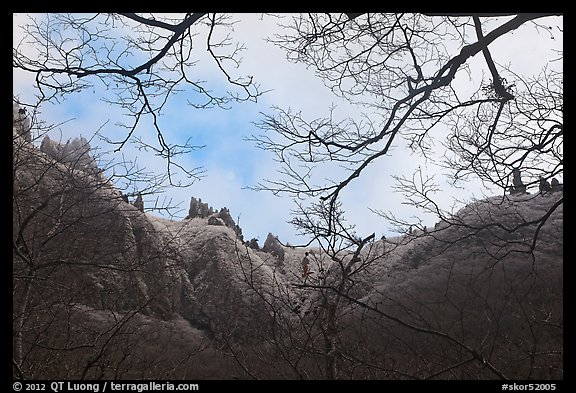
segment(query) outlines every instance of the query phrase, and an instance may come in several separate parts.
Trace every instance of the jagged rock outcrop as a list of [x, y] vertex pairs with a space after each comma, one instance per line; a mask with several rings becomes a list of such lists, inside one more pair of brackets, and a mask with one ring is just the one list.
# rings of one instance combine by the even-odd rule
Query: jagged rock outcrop
[[64, 144], [51, 140], [49, 136], [45, 136], [41, 143], [40, 150], [58, 162], [69, 165], [75, 169], [81, 170], [95, 174], [102, 172], [98, 167], [96, 161], [92, 155], [90, 144], [84, 137], [70, 139]]
[[143, 199], [141, 193], [138, 193], [135, 200], [133, 204], [134, 206], [135, 207], [142, 212], [144, 212], [144, 204]]
[[202, 198], [196, 199], [195, 197], [191, 197], [189, 211], [185, 219], [187, 220], [195, 218], [209, 219], [208, 222], [209, 225], [224, 225], [230, 228], [235, 232], [237, 237], [242, 241], [243, 237], [241, 228], [237, 225], [232, 217], [228, 208], [224, 207], [216, 213], [213, 208], [206, 203], [202, 202]]
[[285, 252], [284, 248], [278, 239], [278, 237], [273, 235], [272, 233], [268, 233], [267, 237], [262, 248], [262, 251], [269, 253], [276, 257], [278, 260], [278, 265], [282, 265], [284, 261], [285, 256]]
[[239, 239], [241, 241], [243, 241], [243, 238], [242, 229], [237, 225], [232, 217], [228, 208], [224, 207], [215, 215], [218, 219], [222, 220], [222, 221], [227, 227], [231, 228]]
[[551, 186], [549, 182], [541, 176], [539, 178], [539, 192], [542, 194], [546, 193], [551, 191]]
[[248, 247], [254, 250], [260, 250], [260, 247], [258, 243], [258, 239], [256, 238], [252, 238], [250, 241], [246, 242], [247, 247]]
[[[62, 225], [67, 230], [54, 236], [49, 242], [44, 241], [44, 255], [54, 255], [54, 263], [58, 262], [56, 255], [63, 253], [72, 256], [84, 266], [77, 273], [77, 278], [84, 283], [77, 301], [96, 309], [128, 310], [141, 307], [140, 312], [156, 315], [161, 318], [168, 318], [172, 315], [180, 313], [196, 327], [210, 326], [194, 296], [198, 285], [205, 285], [197, 276], [210, 276], [216, 283], [234, 278], [230, 275], [223, 277], [217, 273], [213, 276], [204, 271], [206, 260], [214, 261], [216, 267], [220, 261], [215, 255], [222, 252], [230, 254], [225, 263], [234, 263], [237, 244], [237, 229], [226, 208], [209, 217], [210, 225], [218, 224], [222, 227], [215, 232], [205, 231], [206, 225], [186, 220], [179, 223], [170, 223], [175, 227], [190, 225], [195, 228], [194, 233], [181, 229], [174, 232], [158, 224], [159, 218], [152, 218], [143, 212], [142, 196], [138, 195], [133, 206], [125, 204], [120, 192], [94, 178], [66, 178], [58, 168], [47, 162], [46, 166], [34, 169], [18, 166], [22, 172], [16, 176], [17, 189], [38, 190], [33, 200], [29, 192], [15, 195], [14, 224], [31, 220], [35, 225], [26, 228], [18, 227], [15, 233], [21, 232], [22, 238], [29, 238], [30, 242], [47, 237]], [[195, 231], [204, 231], [203, 242], [210, 243], [209, 233], [217, 238], [224, 251], [214, 247], [207, 249], [205, 245], [188, 238], [197, 236]], [[237, 310], [247, 307], [239, 296], [234, 302]], [[39, 208], [42, 213], [42, 221], [34, 221]], [[176, 247], [183, 245], [179, 239], [194, 247]], [[36, 185], [27, 183], [42, 176]], [[197, 250], [205, 248], [206, 252], [196, 255]], [[54, 280], [67, 280], [65, 275]], [[42, 174], [29, 176], [32, 171]]]
[[552, 192], [556, 192], [563, 191], [563, 184], [560, 184], [557, 178], [553, 178], [551, 181], [550, 190]]
[[214, 214], [214, 210], [207, 203], [203, 203], [201, 198], [197, 199], [191, 196], [189, 211], [186, 219], [201, 218], [206, 218], [213, 214]]
[[513, 185], [510, 189], [510, 194], [522, 194], [526, 193], [526, 186], [523, 182], [521, 178], [521, 172], [518, 168], [514, 168], [512, 173], [513, 177]]
[[31, 125], [30, 120], [28, 116], [26, 108], [20, 107], [17, 103], [13, 103], [13, 135], [17, 135], [23, 138], [27, 142], [31, 142]]

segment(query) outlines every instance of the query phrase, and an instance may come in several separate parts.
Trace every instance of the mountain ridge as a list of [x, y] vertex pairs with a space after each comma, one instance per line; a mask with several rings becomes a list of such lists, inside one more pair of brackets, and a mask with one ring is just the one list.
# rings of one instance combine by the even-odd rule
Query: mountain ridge
[[[348, 250], [332, 256], [317, 248], [285, 247], [270, 234], [263, 249], [248, 246], [235, 223], [218, 212], [195, 214], [179, 221], [157, 217], [132, 204], [98, 171], [83, 169], [93, 161], [85, 157], [87, 146], [81, 142], [82, 158], [62, 162], [61, 155], [51, 156], [32, 144], [20, 122], [14, 122], [13, 135], [13, 325], [14, 375], [32, 378], [193, 378], [326, 379], [325, 362], [338, 362], [349, 371], [347, 378], [403, 379], [410, 373], [416, 378], [489, 379], [496, 376], [562, 379], [563, 273], [563, 193], [497, 196], [472, 202], [433, 230], [369, 242], [361, 253], [362, 266], [345, 277], [337, 260], [351, 257]], [[303, 279], [300, 265], [305, 252], [309, 252], [315, 275]], [[339, 357], [338, 353], [352, 354], [375, 366], [363, 370], [349, 355]], [[346, 292], [335, 291], [344, 276]], [[475, 361], [488, 362], [489, 368], [477, 368]], [[62, 149], [49, 143], [53, 152]]]

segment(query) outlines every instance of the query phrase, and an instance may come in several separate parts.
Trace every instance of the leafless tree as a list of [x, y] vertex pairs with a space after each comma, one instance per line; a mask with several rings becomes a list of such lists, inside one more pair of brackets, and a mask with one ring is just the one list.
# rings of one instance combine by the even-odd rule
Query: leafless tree
[[[539, 178], [563, 177], [562, 144], [562, 73], [550, 65], [537, 77], [519, 75], [492, 58], [491, 47], [501, 37], [509, 37], [517, 29], [542, 29], [553, 35], [562, 33], [542, 25], [538, 21], [557, 14], [480, 15], [374, 14], [353, 15], [311, 14], [294, 17], [291, 25], [285, 26], [291, 33], [276, 38], [274, 42], [286, 49], [289, 59], [312, 66], [335, 94], [371, 109], [372, 114], [359, 119], [339, 119], [332, 109], [328, 117], [310, 121], [291, 109], [277, 108], [276, 114], [266, 114], [259, 125], [267, 133], [251, 138], [263, 149], [274, 152], [283, 166], [278, 178], [268, 179], [255, 188], [302, 198], [311, 197], [335, 204], [343, 189], [353, 182], [374, 162], [390, 160], [398, 153], [391, 150], [395, 144], [408, 145], [410, 153], [432, 158], [431, 143], [445, 140], [446, 153], [433, 156], [434, 161], [445, 157], [444, 167], [451, 171], [452, 182], [459, 183], [472, 175], [507, 192], [513, 169], [520, 169], [528, 187], [537, 183]], [[470, 70], [469, 62], [476, 55], [483, 57], [490, 79], [483, 82], [476, 92], [468, 97], [455, 84], [455, 77]], [[326, 171], [333, 171], [332, 178], [324, 179]], [[562, 59], [561, 52], [548, 65]], [[446, 137], [444, 130], [446, 125], [452, 132]]]
[[[170, 247], [151, 244], [144, 235], [152, 230], [138, 221], [135, 207], [124, 200], [120, 191], [102, 173], [106, 169], [88, 165], [85, 154], [93, 155], [94, 151], [69, 152], [68, 156], [53, 157], [39, 149], [34, 139], [42, 138], [53, 126], [35, 120], [23, 123], [18, 115], [14, 120], [13, 147], [13, 187], [12, 200], [13, 234], [12, 238], [13, 268], [13, 376], [22, 379], [59, 378], [81, 379], [158, 377], [164, 372], [166, 377], [182, 375], [189, 370], [191, 359], [206, 348], [205, 343], [182, 340], [179, 352], [151, 351], [149, 339], [157, 333], [146, 315], [170, 312], [168, 294], [175, 283], [166, 279], [166, 270], [176, 269], [179, 260], [171, 251]], [[167, 320], [162, 328], [165, 333], [154, 340], [154, 347], [171, 346], [180, 334], [169, 334], [176, 328]], [[149, 182], [149, 191], [160, 185]], [[136, 178], [135, 174], [128, 172], [128, 176]], [[153, 366], [154, 374], [148, 374]]]
[[[333, 216], [327, 204], [310, 209], [302, 207], [295, 224], [314, 239], [313, 258], [319, 267], [315, 275], [303, 277], [290, 274], [290, 269], [274, 276], [274, 282], [263, 285], [257, 278], [265, 260], [251, 257], [254, 251], [237, 249], [238, 273], [263, 302], [254, 317], [257, 327], [252, 332], [258, 339], [248, 346], [227, 339], [222, 348], [240, 364], [250, 378], [327, 379], [559, 379], [563, 374], [562, 254], [557, 239], [562, 233], [562, 215], [550, 206], [554, 199], [538, 198], [544, 205], [534, 216], [518, 210], [518, 201], [479, 201], [451, 218], [451, 222], [425, 232], [418, 229], [394, 239], [375, 241], [373, 234], [361, 239], [343, 220], [343, 212]], [[541, 211], [555, 212], [541, 222]], [[538, 242], [532, 243], [537, 232]]]
[[[552, 67], [554, 58], [538, 77], [521, 75], [494, 59], [492, 47], [502, 37], [510, 37], [518, 29], [535, 28], [555, 36], [563, 33], [541, 24], [562, 14], [468, 14], [396, 13], [392, 14], [311, 14], [295, 16], [275, 42], [286, 50], [289, 58], [312, 67], [335, 94], [372, 110], [361, 119], [340, 119], [334, 109], [326, 118], [310, 120], [289, 108], [276, 108], [275, 114], [265, 114], [259, 125], [267, 134], [252, 137], [259, 147], [273, 152], [283, 167], [279, 177], [262, 183], [256, 188], [307, 200], [299, 203], [293, 223], [316, 244], [335, 269], [326, 281], [298, 283], [300, 290], [311, 292], [320, 309], [305, 318], [294, 310], [294, 297], [279, 284], [265, 290], [256, 279], [249, 258], [239, 254], [241, 274], [262, 301], [266, 323], [256, 333], [270, 345], [266, 351], [252, 353], [261, 363], [281, 359], [287, 367], [280, 371], [305, 379], [312, 363], [317, 378], [367, 377], [382, 378], [557, 378], [562, 375], [562, 299], [557, 272], [559, 254], [551, 261], [542, 258], [542, 235], [563, 231], [551, 219], [562, 210], [562, 192], [548, 199], [547, 210], [534, 219], [512, 214], [508, 225], [494, 219], [500, 206], [506, 206], [512, 171], [521, 170], [530, 187], [541, 176], [546, 179], [563, 176], [563, 110], [561, 73]], [[194, 107], [227, 106], [231, 101], [254, 100], [260, 93], [251, 78], [234, 78], [227, 64], [235, 65], [240, 46], [230, 46], [231, 35], [217, 33], [230, 27], [225, 16], [189, 14], [179, 18], [124, 14], [91, 16], [55, 15], [29, 23], [26, 37], [13, 53], [13, 67], [34, 73], [41, 100], [57, 100], [74, 91], [102, 84], [115, 95], [104, 98], [132, 115], [125, 137], [117, 142], [119, 150], [133, 136], [144, 115], [149, 117], [157, 132], [158, 144], [152, 148], [172, 166], [174, 156], [192, 147], [171, 145], [164, 139], [158, 115], [182, 85], [206, 99], [191, 103]], [[394, 144], [407, 144], [409, 153], [432, 157], [432, 143], [441, 137], [446, 151], [441, 156], [454, 184], [473, 176], [503, 190], [499, 202], [473, 204], [464, 216], [442, 210], [433, 195], [439, 188], [426, 176], [398, 177], [397, 190], [407, 195], [407, 203], [437, 215], [444, 228], [434, 229], [378, 212], [406, 234], [399, 246], [412, 243], [422, 247], [406, 261], [422, 277], [434, 278], [411, 287], [397, 279], [392, 287], [377, 287], [370, 297], [361, 297], [358, 284], [369, 281], [376, 266], [393, 251], [372, 249], [373, 235], [357, 236], [340, 211], [340, 195], [374, 163], [391, 158]], [[215, 96], [203, 81], [191, 77], [190, 68], [194, 63], [192, 41], [201, 36], [208, 53], [234, 90], [229, 95]], [[474, 56], [482, 57], [489, 76], [473, 94], [461, 94], [453, 80], [469, 70]], [[223, 321], [222, 340], [249, 376], [259, 377], [233, 339], [234, 327]], [[457, 248], [471, 239], [477, 247], [467, 254]], [[23, 48], [30, 41], [38, 49], [31, 56]], [[16, 332], [23, 333], [24, 321], [15, 316]], [[31, 283], [17, 288], [26, 300]], [[18, 355], [14, 365], [22, 374], [23, 355]], [[550, 274], [536, 265], [543, 260], [551, 266]], [[15, 239], [15, 252], [22, 252], [24, 240]], [[336, 168], [333, 178], [325, 179], [324, 171]], [[404, 228], [415, 224], [414, 237]], [[134, 34], [125, 36], [120, 32], [128, 27]], [[58, 223], [59, 212], [48, 215]], [[23, 277], [34, 276], [34, 272], [20, 272]], [[479, 325], [483, 334], [473, 334]]]
[[[563, 57], [560, 52], [537, 77], [520, 75], [492, 58], [491, 44], [521, 28], [541, 29], [553, 35], [562, 33], [542, 25], [539, 21], [554, 14], [485, 15], [371, 14], [342, 15], [310, 14], [293, 17], [291, 25], [284, 26], [292, 33], [277, 37], [275, 42], [287, 51], [289, 58], [313, 67], [335, 94], [374, 110], [371, 118], [339, 119], [334, 108], [326, 118], [307, 120], [300, 112], [278, 107], [275, 114], [265, 114], [259, 126], [267, 133], [250, 138], [261, 148], [273, 152], [282, 167], [278, 177], [264, 181], [254, 188], [309, 201], [306, 207], [301, 202], [293, 222], [321, 244], [335, 244], [363, 244], [340, 225], [339, 200], [344, 189], [362, 175], [371, 163], [394, 158], [393, 145], [406, 143], [411, 153], [432, 158], [432, 142], [445, 137], [444, 169], [448, 169], [454, 185], [473, 176], [502, 190], [500, 197], [469, 205], [473, 212], [444, 211], [440, 206], [439, 187], [419, 170], [413, 177], [397, 176], [396, 190], [406, 196], [404, 202], [439, 218], [437, 228], [428, 228], [420, 221], [410, 222], [383, 211], [376, 211], [405, 235], [405, 241], [437, 254], [416, 251], [407, 262], [416, 268], [433, 260], [449, 273], [430, 285], [420, 293], [408, 286], [399, 290], [405, 297], [384, 292], [367, 301], [347, 293], [348, 287], [317, 285], [316, 291], [328, 290], [364, 310], [357, 331], [371, 327], [387, 333], [381, 341], [368, 336], [360, 351], [351, 352], [352, 365], [365, 364], [389, 377], [424, 378], [521, 378], [558, 376], [563, 370], [558, 357], [563, 351], [556, 341], [562, 333], [562, 314], [552, 305], [562, 297], [556, 290], [542, 297], [547, 315], [555, 315], [554, 327], [532, 313], [530, 304], [517, 293], [527, 294], [536, 281], [556, 286], [562, 257], [552, 262], [554, 274], [533, 267], [549, 263], [541, 254], [550, 232], [558, 232], [557, 221], [549, 222], [562, 211], [563, 194], [550, 195], [540, 215], [528, 219], [519, 212], [498, 216], [510, 202], [508, 195], [513, 171], [520, 169], [528, 187], [538, 184], [539, 177], [550, 179], [563, 174], [563, 114], [561, 74], [550, 65]], [[457, 75], [468, 71], [471, 57], [481, 55], [490, 76], [469, 98], [459, 92], [454, 80]], [[480, 271], [470, 279], [468, 290], [474, 293], [463, 301], [449, 288], [466, 275], [461, 268], [474, 260]], [[391, 364], [382, 358], [389, 345], [412, 354]], [[514, 346], [519, 358], [512, 361], [495, 348], [510, 346], [503, 338], [528, 343]], [[483, 324], [486, 334], [481, 342], [470, 336], [471, 320]], [[512, 319], [534, 332], [530, 338], [509, 330]], [[314, 225], [310, 218], [322, 212], [323, 225]], [[517, 278], [506, 279], [506, 270], [513, 266]], [[479, 247], [468, 250], [458, 248], [470, 241]], [[477, 303], [485, 318], [470, 311]], [[323, 250], [338, 261], [334, 247]], [[485, 291], [492, 286], [498, 288], [493, 294]], [[495, 292], [507, 299], [502, 305]], [[461, 251], [457, 258], [451, 254], [454, 249]], [[422, 275], [434, 273], [422, 268]], [[454, 322], [462, 326], [454, 331]], [[337, 371], [325, 375], [333, 378]], [[528, 365], [518, 359], [529, 359]], [[414, 235], [407, 228], [415, 227]]]
[[[187, 142], [182, 145], [172, 143], [163, 136], [161, 113], [174, 94], [189, 94], [188, 103], [195, 108], [219, 107], [227, 110], [232, 102], [255, 101], [261, 92], [250, 76], [235, 76], [235, 70], [240, 62], [239, 55], [245, 48], [231, 37], [234, 23], [225, 15], [199, 13], [155, 15], [143, 15], [132, 13], [117, 14], [34, 14], [22, 28], [25, 35], [13, 50], [13, 68], [33, 74], [38, 94], [37, 105], [47, 102], [60, 102], [73, 93], [90, 89], [102, 91], [101, 98], [112, 106], [120, 107], [128, 121], [116, 123], [127, 131], [117, 140], [108, 140], [119, 151], [128, 142], [134, 143], [141, 149], [149, 150], [166, 160], [168, 182], [172, 185], [185, 185], [172, 172], [177, 169], [189, 180], [194, 181], [203, 174], [198, 168], [186, 168], [179, 164], [177, 157], [199, 147]], [[213, 91], [214, 81], [205, 81], [196, 74], [196, 64], [204, 53], [208, 53], [207, 65], [210, 60], [215, 68], [220, 71], [225, 83], [230, 84], [230, 89], [222, 94]], [[148, 120], [156, 131], [157, 141], [153, 144], [145, 141], [137, 131], [138, 127]]]

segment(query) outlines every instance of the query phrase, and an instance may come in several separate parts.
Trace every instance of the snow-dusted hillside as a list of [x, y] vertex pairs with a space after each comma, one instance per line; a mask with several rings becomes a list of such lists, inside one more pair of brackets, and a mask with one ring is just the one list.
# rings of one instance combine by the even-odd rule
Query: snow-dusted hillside
[[[563, 378], [563, 194], [497, 196], [472, 203], [432, 230], [367, 243], [349, 272], [341, 269], [351, 261], [353, 248], [329, 255], [316, 247], [303, 248], [282, 246], [271, 233], [263, 249], [253, 249], [244, 242], [235, 223], [209, 216], [173, 221], [143, 211], [129, 202], [97, 171], [85, 169], [94, 162], [88, 158], [64, 162], [33, 146], [23, 129], [14, 127], [13, 270], [13, 339], [15, 375], [37, 378], [325, 378], [330, 368], [338, 366], [348, 378]], [[314, 274], [303, 279], [301, 262], [307, 251]]]
[[[480, 258], [485, 258], [490, 267], [507, 263], [501, 259], [526, 259], [527, 268], [531, 268], [532, 264], [540, 264], [539, 269], [554, 268], [562, 268], [563, 258], [563, 193], [557, 193], [496, 196], [474, 202], [463, 208], [448, 221], [427, 232], [412, 236], [408, 235], [376, 242], [372, 249], [373, 255], [387, 250], [385, 257], [376, 259], [373, 265], [373, 270], [362, 279], [370, 289], [384, 288], [394, 283], [409, 280], [423, 281], [432, 280], [438, 267], [452, 258], [464, 264]], [[549, 212], [553, 213], [539, 226], [540, 222]], [[430, 274], [424, 274], [428, 269]]]

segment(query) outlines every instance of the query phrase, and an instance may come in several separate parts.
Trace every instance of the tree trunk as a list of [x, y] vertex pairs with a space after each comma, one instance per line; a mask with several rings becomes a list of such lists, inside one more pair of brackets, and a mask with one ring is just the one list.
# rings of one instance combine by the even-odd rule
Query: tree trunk
[[14, 339], [14, 365], [21, 373], [23, 358], [23, 330], [25, 322], [29, 296], [31, 291], [32, 283], [34, 278], [32, 270], [25, 281], [22, 299], [20, 306], [17, 311], [16, 318], [16, 327], [15, 325], [16, 333]]

